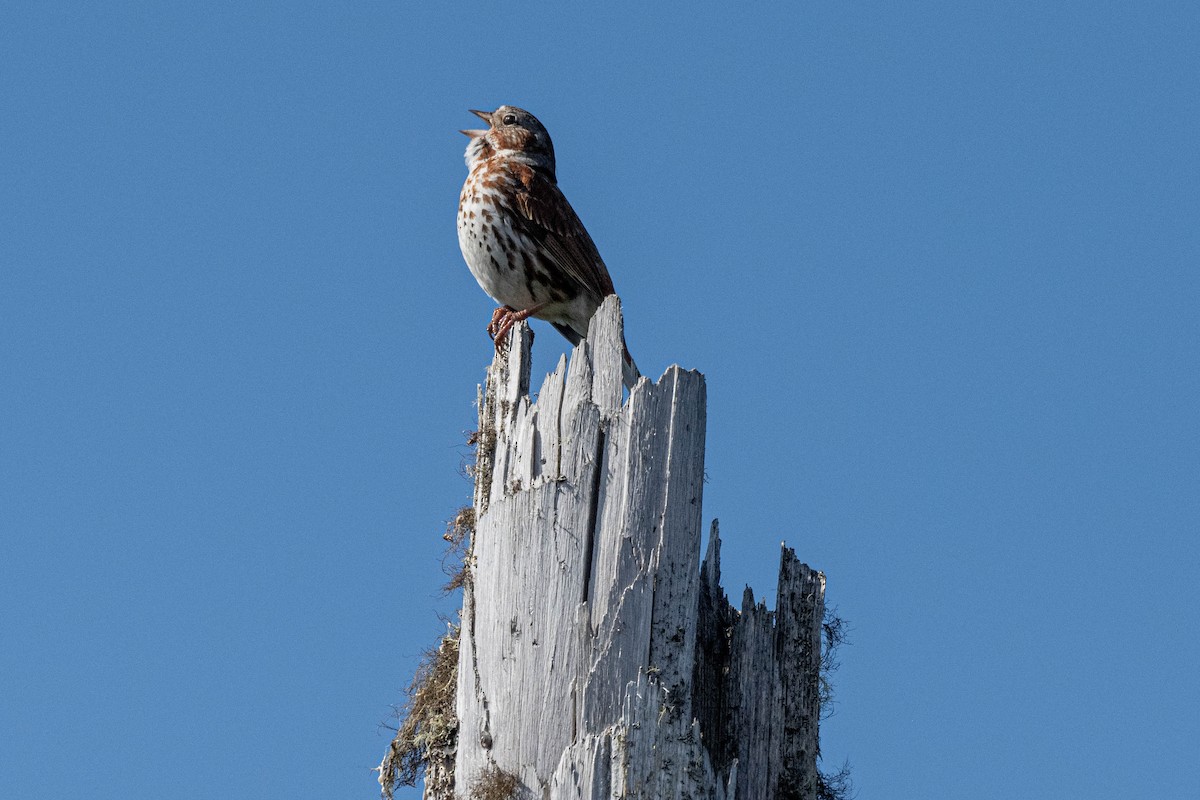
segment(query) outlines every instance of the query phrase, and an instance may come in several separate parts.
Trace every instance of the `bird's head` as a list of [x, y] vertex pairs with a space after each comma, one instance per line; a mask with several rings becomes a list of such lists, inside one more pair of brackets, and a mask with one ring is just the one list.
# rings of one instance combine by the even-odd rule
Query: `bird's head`
[[491, 112], [475, 110], [470, 111], [488, 123], [488, 129], [461, 130], [461, 132], [471, 138], [466, 154], [468, 165], [498, 155], [516, 159], [536, 168], [546, 169], [553, 175], [555, 167], [553, 144], [547, 131], [537, 118], [530, 113], [514, 106], [503, 105]]

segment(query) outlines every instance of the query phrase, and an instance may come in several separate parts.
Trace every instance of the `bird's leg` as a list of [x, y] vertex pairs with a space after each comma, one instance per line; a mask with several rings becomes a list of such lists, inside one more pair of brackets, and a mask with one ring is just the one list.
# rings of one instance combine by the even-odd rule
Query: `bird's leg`
[[494, 311], [492, 319], [486, 329], [489, 337], [496, 341], [497, 333], [504, 318], [511, 313], [516, 313], [516, 310], [509, 306], [501, 306]]
[[499, 308], [494, 312], [492, 322], [488, 327], [488, 332], [495, 342], [496, 351], [501, 352], [507, 348], [508, 344], [507, 334], [515, 324], [526, 319], [544, 307], [547, 303], [541, 303], [524, 310], [518, 311], [507, 306]]

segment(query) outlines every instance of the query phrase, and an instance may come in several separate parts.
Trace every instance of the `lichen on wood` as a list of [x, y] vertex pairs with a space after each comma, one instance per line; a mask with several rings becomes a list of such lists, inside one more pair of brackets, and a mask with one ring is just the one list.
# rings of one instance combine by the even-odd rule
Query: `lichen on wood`
[[412, 786], [424, 773], [427, 797], [437, 796], [449, 798], [453, 796], [454, 778], [453, 761], [458, 729], [458, 720], [455, 710], [460, 633], [458, 626], [451, 625], [437, 646], [424, 654], [407, 692], [407, 703], [400, 713], [402, 721], [378, 769], [383, 798], [390, 800], [396, 786]]

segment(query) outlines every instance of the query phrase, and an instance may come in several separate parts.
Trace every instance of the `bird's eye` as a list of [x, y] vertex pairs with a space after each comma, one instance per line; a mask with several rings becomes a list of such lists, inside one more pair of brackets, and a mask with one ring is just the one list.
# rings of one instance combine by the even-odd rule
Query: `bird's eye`
[[514, 114], [506, 114], [503, 118], [503, 124], [507, 125], [516, 124], [516, 118]]

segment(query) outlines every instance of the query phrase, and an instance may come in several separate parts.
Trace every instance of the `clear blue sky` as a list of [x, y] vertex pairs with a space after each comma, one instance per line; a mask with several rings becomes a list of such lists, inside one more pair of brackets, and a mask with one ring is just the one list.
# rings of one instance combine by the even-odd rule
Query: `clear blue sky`
[[[829, 766], [850, 759], [861, 798], [1200, 797], [1200, 199], [1200, 11], [1194, 2], [808, 3], [763, 10], [708, 3], [662, 12], [638, 4], [585, 12], [550, 4], [398, 3], [61, 4], [9, 2], [0, 11], [0, 724], [0, 793], [7, 797], [370, 798], [389, 732], [379, 727], [456, 602], [438, 595], [443, 524], [469, 499], [464, 436], [490, 347], [483, 330], [493, 308], [462, 264], [454, 228], [469, 109], [516, 103], [540, 116], [557, 144], [560, 183], [592, 232], [625, 301], [629, 345], [647, 374], [677, 362], [707, 374], [710, 400], [705, 515], [723, 522], [726, 588], [771, 596], [781, 539], [828, 576], [828, 599], [853, 626], [823, 744]], [[539, 323], [534, 369], [547, 371], [567, 344]]]

